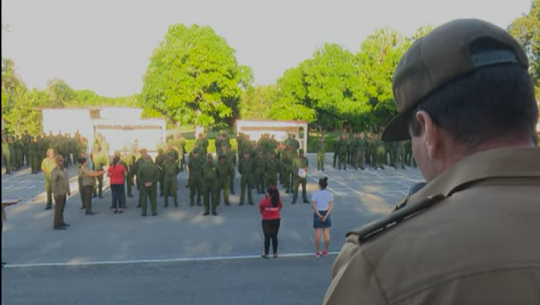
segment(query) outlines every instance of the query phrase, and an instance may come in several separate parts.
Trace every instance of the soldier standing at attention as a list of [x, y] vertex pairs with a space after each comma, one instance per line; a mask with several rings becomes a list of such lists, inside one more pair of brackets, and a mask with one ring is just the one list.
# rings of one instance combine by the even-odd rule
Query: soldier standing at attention
[[188, 161], [189, 176], [188, 179], [188, 186], [190, 189], [190, 206], [194, 206], [195, 194], [197, 197], [197, 205], [201, 206], [202, 181], [202, 161], [200, 157], [199, 151], [200, 150], [196, 149], [192, 151], [191, 156]]
[[[94, 170], [99, 171], [103, 171], [104, 167], [109, 165], [109, 158], [107, 154], [101, 150], [101, 147], [98, 143], [95, 147], [92, 157], [92, 161], [94, 165]], [[95, 197], [99, 196], [99, 198], [103, 198], [103, 176], [101, 175], [97, 177], [97, 187], [94, 191], [94, 193], [93, 197]]]
[[152, 216], [157, 216], [157, 184], [160, 178], [160, 170], [157, 165], [152, 162], [152, 158], [146, 154], [142, 156], [143, 163], [139, 167], [137, 173], [137, 179], [140, 184], [141, 199], [142, 217], [147, 216], [147, 207], [148, 201], [150, 201], [151, 207]]
[[55, 159], [57, 166], [52, 170], [51, 175], [51, 186], [52, 192], [54, 196], [55, 206], [53, 226], [53, 229], [58, 230], [65, 230], [68, 225], [64, 221], [64, 217], [63, 215], [67, 197], [71, 195], [70, 190], [69, 177], [67, 172], [64, 167], [64, 159], [62, 155], [58, 155]]
[[408, 198], [406, 206], [367, 226], [348, 233], [345, 244], [333, 267], [333, 278], [322, 305], [384, 304], [445, 305], [480, 304], [501, 305], [517, 304], [524, 305], [540, 304], [540, 247], [538, 241], [540, 229], [540, 150], [534, 133], [538, 118], [538, 106], [535, 100], [533, 80], [530, 75], [527, 55], [520, 43], [503, 28], [478, 19], [458, 19], [439, 26], [425, 36], [416, 40], [399, 61], [392, 80], [392, 90], [398, 114], [383, 131], [382, 138], [385, 142], [412, 139], [412, 150], [427, 184]]
[[39, 141], [38, 136], [37, 136], [30, 140], [28, 151], [29, 163], [30, 163], [31, 171], [32, 174], [37, 174], [39, 171], [39, 167], [40, 149], [38, 141]]
[[174, 155], [172, 152], [167, 155], [167, 160], [163, 162], [162, 167], [163, 178], [164, 188], [164, 197], [165, 204], [163, 206], [168, 207], [168, 199], [170, 194], [172, 193], [173, 201], [175, 207], [178, 207], [177, 181], [177, 176], [180, 171], [180, 168], [178, 164], [174, 159]]
[[232, 152], [230, 146], [229, 146], [225, 144], [223, 145], [222, 146], [223, 153], [227, 158], [227, 162], [231, 165], [232, 169], [231, 173], [230, 174], [229, 181], [228, 186], [229, 184], [230, 193], [234, 195], [235, 194], [234, 189], [234, 182], [236, 171], [235, 169], [237, 161], [235, 152]]
[[155, 163], [158, 167], [160, 170], [159, 188], [160, 194], [161, 195], [158, 196], [163, 197], [164, 188], [163, 181], [164, 177], [163, 175], [162, 168], [161, 168], [163, 164], [167, 159], [166, 154], [165, 156], [164, 151], [162, 148], [158, 148], [158, 153], [155, 159]]
[[264, 178], [265, 174], [264, 172], [265, 166], [264, 168], [265, 161], [262, 151], [258, 151], [254, 163], [255, 170], [254, 175], [254, 181], [257, 193], [258, 194], [262, 194], [265, 192], [264, 183]]
[[[220, 200], [221, 194], [222, 191], [223, 193], [224, 202], [226, 206], [230, 206], [229, 197], [229, 184], [230, 178], [233, 172], [234, 172], [234, 168], [232, 162], [228, 161], [227, 156], [223, 154], [219, 156], [219, 161], [217, 166], [218, 182], [218, 205]], [[227, 147], [223, 145], [222, 147]]]
[[239, 172], [241, 176], [241, 183], [240, 206], [244, 204], [244, 200], [246, 195], [246, 191], [248, 192], [247, 196], [248, 198], [248, 202], [250, 205], [254, 205], [252, 198], [252, 186], [254, 174], [254, 164], [250, 156], [249, 152], [246, 151], [244, 154], [244, 158], [239, 162]]
[[298, 197], [299, 186], [302, 185], [302, 195], [304, 203], [310, 203], [307, 198], [306, 186], [307, 184], [307, 170], [309, 165], [309, 161], [304, 155], [304, 149], [299, 149], [299, 155], [293, 162], [294, 191], [292, 204], [295, 204]]
[[52, 209], [52, 193], [51, 178], [51, 174], [53, 170], [57, 165], [56, 163], [55, 154], [53, 149], [47, 149], [47, 158], [43, 159], [41, 166], [42, 171], [45, 176], [45, 182], [46, 200], [46, 205], [45, 210]]
[[202, 184], [204, 212], [203, 215], [206, 216], [210, 214], [210, 206], [211, 204], [212, 214], [215, 216], [219, 215], [217, 214], [218, 192], [218, 179], [217, 170], [213, 159], [212, 154], [208, 154], [206, 159], [206, 163], [203, 165], [202, 170], [203, 186]]
[[354, 165], [356, 169], [361, 168], [362, 170], [366, 169], [364, 167], [364, 163], [366, 152], [366, 141], [364, 138], [364, 134], [361, 132], [357, 135], [356, 146]]
[[318, 140], [317, 147], [317, 170], [320, 171], [324, 171], [325, 148], [325, 139], [324, 135]]
[[273, 187], [277, 188], [277, 177], [279, 169], [279, 163], [277, 159], [275, 158], [275, 154], [274, 152], [270, 152], [269, 157], [266, 161], [265, 164], [265, 184], [269, 187], [273, 186]]

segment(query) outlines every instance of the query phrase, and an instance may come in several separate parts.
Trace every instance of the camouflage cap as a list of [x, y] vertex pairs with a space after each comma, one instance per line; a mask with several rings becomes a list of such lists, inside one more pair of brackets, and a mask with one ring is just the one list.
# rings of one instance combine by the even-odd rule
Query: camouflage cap
[[304, 154], [304, 149], [299, 149], [299, 154]]
[[511, 63], [521, 65], [524, 69], [528, 69], [528, 60], [525, 52], [518, 42], [505, 30], [488, 22], [476, 19], [458, 19], [440, 26], [424, 37], [417, 40], [407, 51], [400, 60], [396, 68], [393, 78], [393, 91], [396, 107], [399, 113], [387, 126], [382, 135], [382, 141], [398, 141], [410, 138], [408, 130], [408, 118], [411, 111], [425, 98], [445, 85], [459, 77], [472, 72], [477, 68], [492, 65]]
[[213, 161], [213, 157], [212, 154], [209, 153], [207, 156], [208, 161], [209, 160], [212, 159]]
[[222, 159], [227, 159], [227, 156], [223, 154], [219, 155], [219, 157], [220, 161]]

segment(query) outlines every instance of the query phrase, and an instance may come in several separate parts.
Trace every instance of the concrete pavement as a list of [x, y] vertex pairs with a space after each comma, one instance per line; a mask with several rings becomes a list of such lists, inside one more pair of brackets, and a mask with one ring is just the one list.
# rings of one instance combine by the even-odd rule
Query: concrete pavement
[[[103, 199], [94, 198], [96, 216], [86, 216], [76, 193], [69, 199], [64, 216], [71, 225], [66, 231], [52, 231], [53, 211], [44, 211], [42, 175], [19, 174], [2, 176], [3, 198], [23, 197], [24, 202], [7, 209], [8, 220], [4, 225], [2, 244], [2, 258], [10, 264], [3, 269], [2, 302], [8, 304], [170, 304], [232, 304], [266, 304], [259, 296], [273, 296], [267, 304], [311, 304], [319, 302], [329, 282], [333, 257], [315, 259], [312, 255], [313, 247], [312, 211], [310, 205], [299, 203], [291, 206], [291, 196], [282, 192], [283, 207], [278, 250], [282, 255], [304, 253], [307, 257], [285, 257], [267, 261], [257, 257], [262, 251], [262, 234], [257, 206], [238, 206], [239, 188], [239, 174], [236, 183], [236, 194], [231, 197], [232, 207], [218, 207], [219, 216], [202, 216], [202, 207], [188, 207], [188, 191], [185, 187], [185, 172], [179, 175], [180, 208], [163, 208], [163, 198], [159, 199], [157, 217], [141, 217], [134, 198], [128, 198], [128, 208], [124, 214], [113, 214], [109, 209], [111, 199], [108, 191]], [[326, 171], [322, 173], [315, 171], [315, 155], [308, 155], [311, 167], [308, 173], [308, 194], [316, 190], [316, 180], [324, 175], [329, 177], [329, 188], [335, 195], [336, 206], [333, 215], [332, 241], [330, 250], [336, 252], [341, 248], [346, 232], [387, 214], [404, 195], [411, 184], [423, 180], [416, 169], [358, 170], [338, 171], [330, 167], [332, 154], [327, 154]], [[257, 204], [263, 196], [254, 194], [254, 200]], [[213, 259], [206, 261], [196, 261], [201, 258]], [[125, 296], [131, 291], [135, 297]]]

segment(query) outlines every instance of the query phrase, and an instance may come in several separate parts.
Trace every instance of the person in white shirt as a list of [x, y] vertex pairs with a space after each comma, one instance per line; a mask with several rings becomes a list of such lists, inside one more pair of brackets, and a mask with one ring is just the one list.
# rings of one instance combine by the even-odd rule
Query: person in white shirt
[[[330, 235], [329, 230], [332, 225], [331, 214], [334, 202], [333, 194], [327, 189], [328, 181], [328, 177], [319, 179], [319, 190], [312, 195], [311, 201], [311, 205], [314, 212], [314, 222], [313, 226], [315, 230], [315, 256], [319, 257], [322, 253], [323, 257], [328, 255], [328, 249], [330, 241]], [[321, 235], [321, 230], [323, 231], [324, 239], [324, 249], [321, 254], [319, 251]]]

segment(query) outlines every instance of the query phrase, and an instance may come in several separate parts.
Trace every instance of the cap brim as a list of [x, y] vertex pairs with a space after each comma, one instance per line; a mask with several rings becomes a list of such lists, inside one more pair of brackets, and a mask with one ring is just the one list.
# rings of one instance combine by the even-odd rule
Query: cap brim
[[410, 135], [408, 129], [408, 124], [407, 120], [408, 116], [405, 112], [399, 114], [393, 118], [384, 130], [381, 136], [381, 139], [386, 142], [401, 141], [410, 139]]

